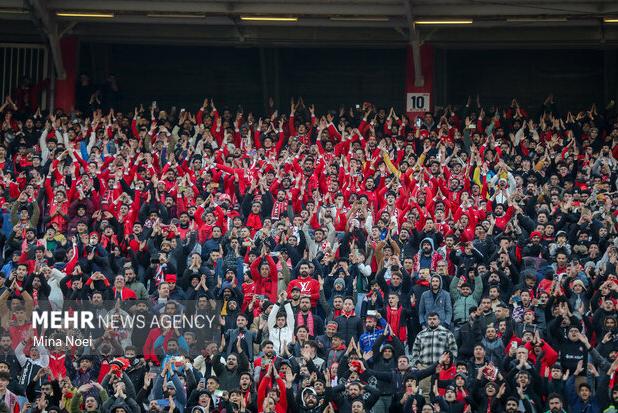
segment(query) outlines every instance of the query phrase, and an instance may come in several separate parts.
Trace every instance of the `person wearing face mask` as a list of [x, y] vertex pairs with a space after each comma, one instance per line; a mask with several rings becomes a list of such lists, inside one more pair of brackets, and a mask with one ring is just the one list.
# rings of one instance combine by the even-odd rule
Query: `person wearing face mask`
[[143, 384], [143, 379], [145, 372], [146, 374], [147, 367], [143, 360], [137, 356], [137, 348], [133, 346], [126, 346], [124, 353], [124, 357], [127, 359], [129, 363], [125, 371], [125, 372], [129, 377], [135, 388], [140, 388]]

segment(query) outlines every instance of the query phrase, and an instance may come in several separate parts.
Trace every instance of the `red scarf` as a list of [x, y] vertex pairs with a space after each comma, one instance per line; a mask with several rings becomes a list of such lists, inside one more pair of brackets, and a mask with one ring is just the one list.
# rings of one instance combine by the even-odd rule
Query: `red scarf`
[[248, 217], [247, 219], [246, 226], [251, 229], [251, 234], [254, 235], [256, 231], [262, 228], [262, 222], [260, 216], [256, 214], [251, 213]]
[[416, 281], [416, 285], [424, 286], [425, 287], [429, 287], [429, 281], [423, 278], [424, 279], [418, 279], [420, 280]]
[[354, 316], [355, 316], [355, 312], [356, 311], [352, 310], [348, 312], [341, 310], [341, 311], [340, 315], [346, 317], [346, 318], [350, 318]]
[[297, 316], [297, 326], [303, 326], [307, 327], [309, 334], [309, 336], [313, 337], [314, 335], [314, 322], [312, 313], [310, 312], [307, 313], [307, 321], [305, 324], [304, 318], [302, 312], [299, 312]]
[[286, 210], [288, 206], [288, 203], [287, 198], [286, 200], [282, 201], [283, 202], [275, 201], [272, 210], [271, 217], [273, 220], [277, 220], [283, 215], [284, 215]]
[[402, 342], [406, 342], [407, 338], [407, 329], [405, 325], [402, 325], [401, 314], [402, 316], [402, 306], [398, 306], [398, 309], [393, 309], [389, 306], [386, 310], [386, 315], [387, 321], [396, 335]]

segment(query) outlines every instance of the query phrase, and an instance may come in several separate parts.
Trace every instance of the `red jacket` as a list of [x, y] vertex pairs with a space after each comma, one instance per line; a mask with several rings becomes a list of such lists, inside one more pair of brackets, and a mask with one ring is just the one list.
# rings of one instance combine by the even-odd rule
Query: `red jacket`
[[[558, 359], [558, 354], [546, 341], [542, 340], [542, 347], [543, 357], [541, 360], [541, 368], [539, 373], [542, 377], [545, 373], [546, 369], [550, 368]], [[528, 358], [535, 366], [537, 362], [537, 355], [533, 352], [533, 346], [532, 342], [527, 342], [524, 347], [528, 350], [529, 353]]]
[[[124, 301], [132, 299], [137, 300], [137, 297], [134, 291], [124, 286], [120, 292], [120, 298], [123, 302]], [[112, 292], [113, 294], [115, 300], [116, 298], [117, 292], [116, 287], [112, 287]]]
[[302, 277], [293, 280], [288, 284], [287, 291], [288, 296], [292, 296], [291, 295], [292, 288], [296, 287], [300, 288], [301, 296], [306, 295], [310, 296], [311, 302], [312, 307], [315, 307], [320, 295], [320, 285], [319, 281], [311, 277], [307, 277], [303, 278]]
[[278, 276], [276, 266], [272, 257], [268, 256], [265, 257], [269, 267], [269, 277], [262, 277], [259, 270], [263, 258], [259, 257], [252, 263], [250, 267], [253, 280], [256, 285], [255, 290], [255, 294], [264, 295], [272, 302], [277, 302], [278, 282]]

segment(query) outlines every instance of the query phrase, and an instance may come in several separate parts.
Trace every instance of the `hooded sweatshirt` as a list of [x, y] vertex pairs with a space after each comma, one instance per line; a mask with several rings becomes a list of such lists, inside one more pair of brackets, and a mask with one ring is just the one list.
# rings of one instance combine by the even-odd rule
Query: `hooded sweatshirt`
[[[420, 269], [425, 268], [429, 268], [432, 272], [436, 271], [438, 262], [443, 258], [441, 254], [435, 250], [434, 242], [432, 238], [427, 237], [421, 241], [420, 246], [418, 253], [414, 257], [414, 272], [418, 273]], [[422, 248], [423, 244], [427, 242], [431, 245], [431, 251], [429, 255], [425, 255]]]
[[452, 315], [453, 313], [450, 294], [442, 288], [442, 278], [437, 275], [433, 275], [432, 280], [437, 277], [440, 281], [440, 287], [434, 292], [431, 288], [423, 293], [420, 298], [419, 307], [419, 319], [422, 325], [426, 325], [428, 314], [434, 312], [438, 314], [442, 324], [448, 327], [452, 322]]

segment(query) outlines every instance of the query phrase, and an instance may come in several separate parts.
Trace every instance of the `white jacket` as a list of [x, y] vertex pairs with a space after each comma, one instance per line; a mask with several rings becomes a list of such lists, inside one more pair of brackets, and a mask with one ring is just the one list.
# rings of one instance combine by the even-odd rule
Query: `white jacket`
[[280, 307], [277, 303], [274, 305], [270, 313], [267, 321], [269, 332], [269, 338], [273, 343], [275, 352], [278, 354], [282, 353], [283, 346], [291, 343], [293, 337], [295, 325], [295, 319], [291, 305], [288, 301], [284, 306], [286, 314], [286, 325], [281, 328], [277, 327], [276, 322], [277, 317]]

